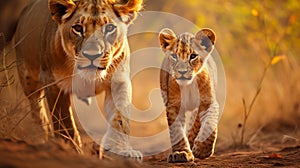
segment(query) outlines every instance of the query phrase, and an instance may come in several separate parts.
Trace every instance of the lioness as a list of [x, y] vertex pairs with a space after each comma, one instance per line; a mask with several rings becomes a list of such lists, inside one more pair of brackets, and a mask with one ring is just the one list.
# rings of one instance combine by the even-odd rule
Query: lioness
[[[131, 85], [129, 75], [129, 56], [130, 52], [126, 36], [129, 24], [134, 20], [138, 12], [142, 7], [142, 0], [47, 0], [36, 0], [28, 6], [23, 12], [19, 20], [15, 35], [15, 41], [20, 43], [16, 48], [17, 61], [21, 64], [18, 67], [19, 76], [25, 93], [31, 101], [32, 114], [35, 119], [40, 121], [40, 108], [34, 103], [40, 96], [41, 91], [45, 92], [48, 108], [52, 114], [52, 118], [55, 136], [65, 135], [73, 137], [79, 141], [80, 139], [70, 114], [70, 94], [74, 94], [83, 99], [90, 97], [105, 90], [105, 109], [109, 125], [103, 142], [103, 149], [127, 156], [141, 158], [141, 153], [132, 149], [129, 144], [129, 122], [127, 117], [129, 113], [131, 101]], [[72, 80], [77, 77], [76, 87], [72, 87]]]

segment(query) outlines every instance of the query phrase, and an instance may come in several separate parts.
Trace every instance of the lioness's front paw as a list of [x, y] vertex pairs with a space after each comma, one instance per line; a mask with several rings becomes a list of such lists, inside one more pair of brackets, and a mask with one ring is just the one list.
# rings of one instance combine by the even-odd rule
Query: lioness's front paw
[[126, 157], [129, 157], [138, 161], [141, 162], [143, 158], [143, 154], [139, 151], [131, 149], [127, 149], [129, 150], [124, 150], [120, 151], [119, 155]]
[[192, 153], [192, 152], [181, 151], [177, 151], [173, 153], [171, 153], [168, 157], [168, 161], [169, 163], [182, 162], [187, 162], [194, 161], [194, 157]]

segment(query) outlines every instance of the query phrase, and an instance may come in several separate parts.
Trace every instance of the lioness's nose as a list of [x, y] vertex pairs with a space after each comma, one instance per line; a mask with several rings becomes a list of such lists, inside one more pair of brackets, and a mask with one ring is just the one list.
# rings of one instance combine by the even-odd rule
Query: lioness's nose
[[96, 45], [98, 44], [89, 43], [87, 44], [86, 44], [82, 52], [82, 55], [92, 61], [93, 60], [94, 60], [99, 57], [103, 55], [103, 53], [99, 46]]
[[100, 52], [102, 53], [98, 52], [91, 51], [93, 52], [87, 51], [83, 51], [82, 54], [84, 56], [90, 60], [92, 61], [99, 57], [104, 53]]

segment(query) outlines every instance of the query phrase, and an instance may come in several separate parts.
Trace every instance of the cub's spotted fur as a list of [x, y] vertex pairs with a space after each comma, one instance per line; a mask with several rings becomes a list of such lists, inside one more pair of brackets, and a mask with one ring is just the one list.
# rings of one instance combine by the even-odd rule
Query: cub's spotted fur
[[[165, 55], [160, 76], [160, 85], [166, 109], [169, 128], [170, 137], [172, 145], [172, 152], [168, 158], [168, 162], [184, 162], [193, 161], [195, 157], [202, 159], [211, 156], [214, 151], [214, 147], [217, 136], [217, 127], [219, 108], [215, 94], [215, 89], [213, 76], [210, 72], [206, 62], [210, 56], [210, 54], [213, 50], [216, 37], [214, 32], [210, 29], [202, 29], [195, 35], [188, 33], [184, 33], [180, 35], [176, 36], [172, 30], [168, 29], [162, 29], [159, 35], [160, 45]], [[185, 123], [186, 111], [191, 111], [191, 116], [188, 124]]]

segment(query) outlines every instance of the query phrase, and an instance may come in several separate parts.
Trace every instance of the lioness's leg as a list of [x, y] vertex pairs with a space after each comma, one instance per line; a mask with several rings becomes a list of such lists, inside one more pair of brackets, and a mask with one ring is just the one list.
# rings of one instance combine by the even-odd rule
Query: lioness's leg
[[[108, 129], [102, 141], [102, 147], [105, 150], [121, 155], [127, 157], [133, 157], [138, 159], [142, 159], [142, 155], [139, 151], [133, 150], [129, 143], [129, 133], [130, 135], [129, 121], [128, 116], [129, 118], [129, 107], [125, 107], [129, 105], [129, 100], [124, 100], [127, 99], [123, 96], [122, 98], [122, 92], [113, 98], [110, 90], [107, 90], [105, 96], [105, 100], [104, 104], [105, 108], [106, 116], [108, 124]], [[125, 111], [121, 113], [121, 110]], [[126, 102], [121, 102], [124, 101]], [[118, 105], [115, 104], [117, 103]]]
[[74, 139], [78, 146], [81, 147], [81, 141], [79, 136], [78, 131], [74, 122], [74, 120], [72, 112], [70, 108], [71, 103], [70, 102], [70, 98], [69, 94], [65, 94], [65, 93], [55, 86], [51, 86], [51, 87], [46, 88], [45, 93], [47, 100], [48, 105], [52, 118], [55, 136], [59, 137], [63, 136], [64, 138], [69, 139], [69, 138]]
[[28, 97], [31, 109], [30, 110], [31, 115], [33, 120], [36, 124], [42, 128], [42, 136], [44, 140], [48, 140], [48, 136], [51, 136], [52, 128], [52, 127], [45, 109], [44, 110], [42, 102], [44, 98], [41, 92], [37, 92], [33, 94], [26, 94]]
[[18, 69], [19, 79], [25, 95], [26, 95], [29, 101], [30, 107], [30, 112], [34, 122], [42, 128], [45, 134], [43, 138], [48, 139], [48, 136], [52, 129], [45, 110], [41, 108], [41, 102], [43, 98], [41, 94], [41, 90], [37, 90], [41, 88], [41, 85], [37, 77], [37, 73], [33, 71], [29, 71], [27, 67], [23, 61], [19, 61], [22, 59], [18, 58], [18, 62], [22, 62], [23, 63], [19, 64]]

